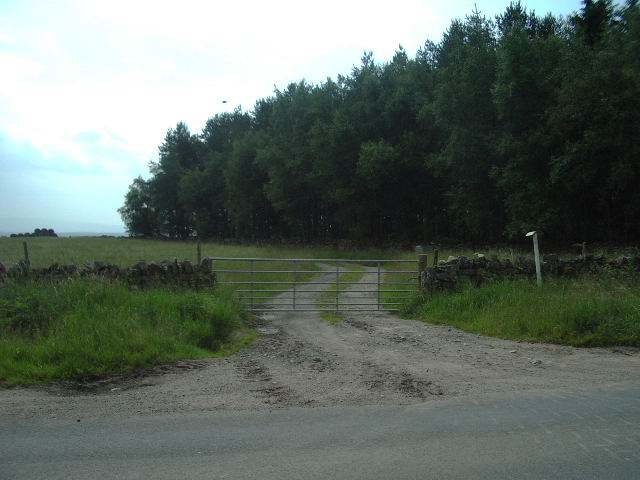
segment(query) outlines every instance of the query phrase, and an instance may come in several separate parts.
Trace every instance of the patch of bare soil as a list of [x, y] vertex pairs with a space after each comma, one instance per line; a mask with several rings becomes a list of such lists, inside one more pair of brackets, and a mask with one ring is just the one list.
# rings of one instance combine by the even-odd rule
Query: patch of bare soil
[[[222, 409], [270, 409], [294, 406], [303, 407], [346, 405], [407, 404], [463, 396], [531, 389], [576, 388], [604, 384], [640, 380], [640, 352], [636, 349], [579, 349], [553, 345], [521, 343], [469, 334], [453, 328], [400, 319], [386, 312], [343, 312], [341, 324], [332, 326], [313, 312], [273, 312], [263, 314], [257, 326], [259, 337], [250, 347], [228, 358], [181, 362], [173, 365], [163, 365], [128, 376], [117, 376], [43, 387], [16, 388], [0, 390], [0, 416], [45, 416], [65, 418], [207, 411]], [[355, 289], [362, 290], [369, 287], [362, 282], [373, 282], [374, 272], [365, 274]], [[307, 285], [309, 301], [317, 298], [319, 285]], [[273, 300], [282, 303], [286, 295]], [[375, 304], [375, 293], [372, 289], [371, 300]]]

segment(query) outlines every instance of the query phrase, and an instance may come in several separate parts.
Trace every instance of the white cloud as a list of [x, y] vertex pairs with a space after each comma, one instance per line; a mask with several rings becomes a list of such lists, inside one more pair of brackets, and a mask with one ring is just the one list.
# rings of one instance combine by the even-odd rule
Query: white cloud
[[[257, 99], [271, 94], [274, 86], [283, 87], [304, 77], [314, 83], [349, 71], [365, 51], [372, 50], [378, 62], [389, 60], [400, 43], [412, 54], [427, 39], [438, 40], [452, 18], [472, 11], [474, 1], [452, 0], [446, 3], [423, 0], [409, 0], [396, 2], [327, 0], [310, 4], [292, 0], [219, 2], [188, 0], [115, 0], [105, 1], [63, 0], [56, 2], [37, 1], [7, 2], [0, 7], [0, 134], [31, 145], [32, 155], [39, 155], [37, 162], [58, 162], [79, 172], [101, 172], [119, 179], [116, 183], [92, 177], [91, 181], [109, 185], [113, 192], [104, 196], [110, 212], [119, 207], [128, 183], [122, 180], [146, 171], [148, 161], [154, 157], [167, 129], [184, 119], [194, 132], [200, 130], [209, 116], [241, 105], [250, 110]], [[502, 10], [508, 1], [488, 1], [478, 5], [492, 12]], [[86, 131], [100, 134], [92, 143], [80, 138]], [[573, 6], [554, 7], [564, 12], [577, 7], [578, 1], [564, 0]], [[50, 190], [52, 198], [66, 193]], [[547, 0], [538, 4], [560, 5]], [[78, 216], [88, 214], [78, 209]]]

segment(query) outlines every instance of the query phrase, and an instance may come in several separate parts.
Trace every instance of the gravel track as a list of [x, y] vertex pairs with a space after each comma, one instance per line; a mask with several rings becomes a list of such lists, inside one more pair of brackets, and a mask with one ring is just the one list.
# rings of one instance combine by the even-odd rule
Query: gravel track
[[[62, 418], [199, 412], [224, 409], [244, 410], [344, 405], [395, 405], [434, 401], [445, 398], [481, 395], [493, 393], [560, 388], [576, 388], [640, 380], [640, 352], [636, 349], [579, 349], [554, 345], [521, 343], [465, 333], [453, 328], [400, 319], [386, 312], [342, 312], [343, 322], [333, 327], [315, 312], [267, 312], [258, 319], [259, 338], [248, 348], [230, 357], [160, 366], [135, 377], [114, 378], [79, 388], [63, 384], [43, 387], [0, 389], [0, 417], [25, 417], [42, 416]], [[375, 303], [375, 285], [362, 285], [376, 280], [374, 269], [368, 269], [362, 279], [352, 289], [372, 288], [371, 301]], [[321, 285], [304, 285], [310, 302], [319, 295]], [[273, 303], [284, 302], [285, 294], [273, 299]]]

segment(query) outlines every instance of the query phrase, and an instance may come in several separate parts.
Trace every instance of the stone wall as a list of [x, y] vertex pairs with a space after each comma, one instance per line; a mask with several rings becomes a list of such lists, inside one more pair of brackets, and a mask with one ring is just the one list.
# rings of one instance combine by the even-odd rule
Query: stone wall
[[[535, 264], [532, 259], [520, 257], [512, 261], [508, 259], [499, 259], [494, 255], [488, 257], [482, 254], [476, 254], [476, 258], [461, 257], [450, 257], [445, 261], [440, 261], [437, 266], [426, 268], [421, 274], [420, 283], [422, 288], [428, 291], [452, 289], [463, 278], [468, 279], [474, 284], [479, 285], [488, 281], [503, 279], [523, 278], [536, 275]], [[586, 274], [603, 274], [609, 272], [617, 272], [640, 273], [640, 257], [620, 257], [614, 260], [608, 260], [602, 256], [589, 256], [570, 259], [561, 259], [558, 255], [548, 254], [543, 257], [541, 267], [543, 276], [566, 277], [573, 277]]]
[[212, 271], [214, 262], [209, 258], [204, 258], [200, 265], [195, 265], [188, 261], [183, 261], [139, 262], [129, 267], [120, 267], [116, 265], [98, 261], [88, 262], [81, 266], [75, 265], [62, 265], [56, 264], [43, 268], [31, 268], [24, 259], [8, 269], [0, 262], [0, 282], [10, 279], [27, 278], [41, 280], [60, 280], [70, 278], [91, 277], [122, 281], [130, 285], [141, 287], [160, 285], [179, 286], [193, 288], [201, 288], [212, 287], [216, 280], [216, 274]]

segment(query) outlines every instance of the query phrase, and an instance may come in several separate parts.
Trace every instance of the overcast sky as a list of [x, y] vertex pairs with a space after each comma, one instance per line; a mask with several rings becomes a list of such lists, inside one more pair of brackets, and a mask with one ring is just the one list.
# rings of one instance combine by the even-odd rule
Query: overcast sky
[[[312, 83], [349, 72], [365, 51], [372, 51], [377, 62], [389, 61], [400, 43], [411, 56], [427, 39], [438, 41], [452, 20], [473, 11], [474, 2], [489, 17], [504, 10], [509, 0], [472, 0], [320, 1], [181, 1], [103, 0], [54, 1], [0, 0], [0, 232], [31, 231], [38, 226], [64, 231], [113, 232], [123, 230], [117, 210], [132, 179], [141, 174], [146, 177], [148, 162], [157, 158], [157, 148], [169, 128], [184, 120], [193, 132], [200, 131], [208, 117], [239, 105], [250, 110], [257, 99], [271, 94], [273, 89], [304, 78]], [[567, 14], [580, 8], [579, 0], [531, 0], [522, 3], [539, 13]]]

